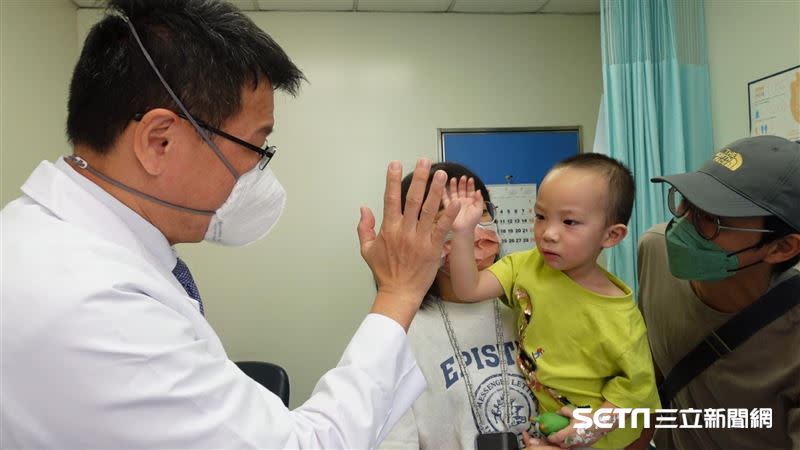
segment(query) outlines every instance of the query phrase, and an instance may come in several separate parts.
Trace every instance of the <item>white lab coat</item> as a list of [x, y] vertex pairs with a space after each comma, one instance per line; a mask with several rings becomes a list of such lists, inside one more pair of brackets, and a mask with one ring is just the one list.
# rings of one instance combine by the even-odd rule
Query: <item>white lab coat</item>
[[320, 379], [309, 401], [290, 412], [280, 399], [243, 374], [228, 358], [218, 337], [170, 271], [175, 261], [174, 251], [153, 227], [60, 160], [55, 164], [41, 162], [21, 189], [25, 195], [7, 205], [0, 213], [1, 272], [0, 283], [0, 441], [4, 448], [112, 449], [135, 448], [209, 449], [248, 448], [373, 448], [426, 386], [411, 353], [403, 329], [390, 318], [372, 314], [366, 318], [348, 346], [338, 366]]

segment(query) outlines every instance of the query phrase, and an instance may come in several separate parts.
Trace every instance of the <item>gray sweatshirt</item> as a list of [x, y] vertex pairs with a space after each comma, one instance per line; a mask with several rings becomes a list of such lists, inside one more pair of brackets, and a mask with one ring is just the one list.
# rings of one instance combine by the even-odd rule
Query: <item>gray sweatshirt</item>
[[506, 359], [508, 374], [508, 391], [511, 403], [509, 424], [521, 443], [521, 431], [530, 429], [529, 418], [537, 414], [536, 402], [515, 363], [517, 350], [514, 312], [500, 304], [500, 317], [503, 330], [503, 349], [498, 352], [494, 314], [494, 300], [471, 304], [444, 303], [474, 389], [473, 394], [479, 417], [473, 417], [466, 386], [462, 376], [439, 309], [435, 304], [418, 312], [410, 327], [408, 334], [417, 361], [427, 381], [428, 388], [416, 401], [409, 412], [402, 418], [380, 446], [381, 450], [410, 449], [474, 449], [478, 430], [484, 433], [505, 431], [501, 421], [505, 409], [500, 361], [501, 356]]

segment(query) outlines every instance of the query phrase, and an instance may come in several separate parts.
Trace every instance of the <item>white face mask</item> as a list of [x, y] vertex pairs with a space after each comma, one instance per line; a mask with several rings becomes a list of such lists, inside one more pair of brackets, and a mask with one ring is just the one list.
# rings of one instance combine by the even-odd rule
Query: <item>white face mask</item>
[[[482, 270], [487, 268], [492, 265], [500, 249], [500, 241], [497, 224], [494, 223], [486, 225], [478, 224], [475, 229], [474, 240], [474, 257], [478, 270]], [[440, 270], [449, 275], [450, 271], [450, 266], [449, 255], [452, 249], [452, 232], [449, 232], [443, 247], [440, 265]]]
[[254, 168], [242, 175], [236, 182], [228, 198], [215, 213], [210, 222], [204, 240], [228, 246], [240, 246], [252, 243], [262, 238], [272, 230], [282, 214], [286, 203], [286, 193], [283, 187], [269, 167], [261, 170], [258, 163]]

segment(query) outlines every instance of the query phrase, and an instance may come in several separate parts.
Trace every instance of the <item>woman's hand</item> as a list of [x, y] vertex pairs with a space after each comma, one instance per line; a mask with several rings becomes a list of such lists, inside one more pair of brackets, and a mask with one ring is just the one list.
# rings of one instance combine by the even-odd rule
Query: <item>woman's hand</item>
[[439, 266], [444, 240], [460, 208], [460, 203], [451, 203], [436, 219], [447, 178], [446, 172], [436, 171], [426, 199], [425, 192], [431, 164], [430, 160], [422, 159], [417, 162], [410, 187], [406, 196], [405, 211], [401, 212], [401, 187], [402, 165], [394, 160], [387, 170], [383, 217], [379, 233], [375, 234], [375, 219], [371, 209], [361, 207], [361, 217], [357, 228], [362, 256], [371, 269], [378, 287], [378, 293], [371, 311], [391, 317], [407, 330], [420, 304], [424, 295], [432, 284]]
[[466, 231], [472, 232], [478, 224], [484, 211], [486, 204], [480, 191], [475, 189], [475, 180], [471, 177], [462, 176], [458, 181], [455, 177], [450, 179], [449, 192], [445, 192], [442, 199], [445, 207], [447, 207], [451, 204], [456, 203], [460, 205], [460, 211], [453, 223], [452, 228], [454, 233], [458, 233]]

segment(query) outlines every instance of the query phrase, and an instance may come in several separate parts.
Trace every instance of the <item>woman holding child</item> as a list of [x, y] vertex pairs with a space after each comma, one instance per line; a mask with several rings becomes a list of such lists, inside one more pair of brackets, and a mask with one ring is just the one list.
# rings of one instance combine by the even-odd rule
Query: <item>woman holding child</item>
[[[660, 408], [644, 322], [634, 302], [630, 287], [596, 263], [600, 250], [617, 245], [626, 235], [634, 197], [633, 177], [627, 167], [605, 155], [581, 154], [557, 163], [548, 173], [540, 185], [535, 207], [534, 249], [513, 253], [494, 263], [498, 242], [489, 195], [483, 183], [463, 167], [445, 165], [435, 168], [447, 170], [450, 183], [442, 204], [462, 203], [444, 251], [443, 265], [425, 303], [408, 331], [420, 366], [427, 379], [428, 388], [391, 436], [383, 448], [475, 448], [475, 430], [470, 428], [472, 417], [481, 433], [505, 431], [484, 418], [497, 418], [523, 434], [522, 444], [531, 450], [554, 448], [592, 449], [647, 448], [647, 436], [639, 425], [610, 422], [611, 427], [579, 427], [571, 412], [575, 408]], [[533, 393], [537, 410], [564, 415], [569, 419], [562, 430], [531, 440], [526, 433], [536, 431], [515, 412], [501, 416], [502, 410], [526, 405], [513, 401], [486, 406], [489, 395], [482, 393], [482, 385], [499, 386], [498, 378], [519, 378], [509, 353], [498, 359], [499, 348], [517, 349], [517, 362], [527, 385]], [[493, 330], [486, 318], [495, 315], [498, 345], [487, 345]], [[470, 394], [465, 405], [463, 388], [455, 396], [453, 387], [461, 383]], [[469, 380], [477, 376], [482, 380], [476, 389]], [[478, 373], [489, 366], [496, 372], [490, 375]], [[495, 374], [504, 361], [506, 374]], [[507, 336], [517, 342], [500, 345]], [[498, 307], [498, 297], [508, 308]]]
[[542, 180], [535, 204], [534, 249], [510, 254], [486, 269], [475, 264], [470, 250], [475, 224], [480, 222], [482, 194], [465, 180], [452, 181], [444, 203], [459, 202], [462, 207], [452, 226], [451, 280], [455, 296], [465, 302], [478, 302], [499, 296], [506, 305], [518, 312], [520, 336], [520, 365], [543, 412], [560, 413], [571, 419], [565, 428], [548, 436], [547, 441], [565, 448], [589, 448], [610, 449], [646, 444], [647, 435], [642, 436], [642, 423], [603, 421], [611, 427], [594, 424], [588, 428], [580, 427], [572, 415], [573, 408], [603, 409], [626, 408], [660, 409], [649, 345], [643, 319], [634, 301], [631, 288], [596, 263], [600, 250], [616, 246], [626, 235], [634, 198], [633, 178], [629, 170], [618, 161], [600, 154], [580, 154], [557, 163]]

